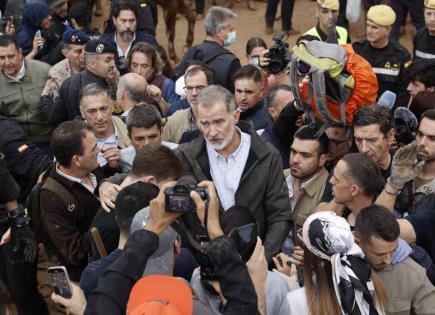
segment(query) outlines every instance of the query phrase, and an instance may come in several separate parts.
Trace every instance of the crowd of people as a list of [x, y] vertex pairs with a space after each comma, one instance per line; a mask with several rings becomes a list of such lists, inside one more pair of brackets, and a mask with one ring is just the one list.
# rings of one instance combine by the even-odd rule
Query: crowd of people
[[[204, 314], [319, 315], [323, 314], [382, 315], [435, 315], [435, 0], [403, 1], [365, 1], [367, 39], [351, 43], [346, 16], [346, 0], [319, 0], [310, 3], [316, 8], [317, 24], [302, 34], [293, 50], [281, 44], [269, 48], [261, 37], [248, 39], [245, 58], [239, 58], [227, 48], [237, 41], [237, 14], [226, 7], [212, 6], [203, 18], [203, 1], [197, 1], [198, 20], [204, 19], [205, 40], [187, 51], [179, 64], [173, 69], [164, 49], [156, 42], [156, 9], [154, 1], [113, 0], [104, 33], [92, 28], [92, 9], [82, 2], [69, 7], [67, 0], [9, 0], [5, 2], [0, 43], [0, 314], [8, 314], [13, 303], [19, 315], [50, 313], [47, 303], [59, 303], [68, 314]], [[55, 288], [50, 301], [38, 291], [42, 284], [37, 272], [42, 260], [46, 266], [65, 266], [70, 297]], [[417, 30], [411, 54], [397, 41], [408, 10]], [[282, 32], [289, 37], [300, 33], [291, 24], [294, 0], [282, 0]], [[278, 1], [269, 0], [265, 17], [266, 33], [272, 34]]]

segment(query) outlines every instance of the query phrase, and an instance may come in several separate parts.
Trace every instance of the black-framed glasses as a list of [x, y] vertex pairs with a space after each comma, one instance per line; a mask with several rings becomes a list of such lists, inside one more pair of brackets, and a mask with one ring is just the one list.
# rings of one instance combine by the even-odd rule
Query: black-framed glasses
[[197, 86], [185, 86], [183, 89], [187, 92], [191, 92], [195, 89], [199, 92], [207, 86], [199, 85]]

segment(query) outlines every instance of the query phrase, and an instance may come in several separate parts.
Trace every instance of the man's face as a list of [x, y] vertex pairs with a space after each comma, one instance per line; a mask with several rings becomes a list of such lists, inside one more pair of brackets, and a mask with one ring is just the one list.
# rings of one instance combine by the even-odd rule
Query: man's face
[[367, 257], [372, 268], [376, 271], [380, 271], [384, 269], [386, 265], [391, 264], [393, 252], [397, 249], [398, 245], [398, 240], [391, 242], [386, 241], [379, 237], [375, 236], [371, 236], [369, 242], [367, 242], [362, 239], [359, 241], [359, 245]]
[[338, 204], [345, 205], [353, 199], [352, 191], [352, 187], [354, 185], [350, 182], [346, 176], [347, 169], [347, 165], [344, 161], [340, 160], [337, 164], [333, 171], [333, 175], [330, 180], [332, 186], [333, 196], [333, 200]]
[[52, 17], [53, 16], [49, 15], [42, 19], [42, 20], [40, 24], [40, 27], [44, 29], [48, 29], [51, 25], [52, 21]]
[[154, 70], [152, 66], [151, 58], [150, 58], [145, 54], [141, 52], [134, 52], [131, 59], [131, 72], [138, 74], [142, 76], [148, 81], [151, 77], [153, 74]]
[[158, 128], [157, 123], [155, 125], [147, 129], [143, 128], [139, 128], [135, 127], [131, 128], [130, 140], [136, 151], [139, 150], [145, 146], [149, 146], [160, 145], [162, 140], [161, 141], [161, 136], [162, 130]]
[[412, 81], [408, 84], [407, 89], [407, 90], [412, 97], [415, 97], [418, 93], [426, 90], [426, 88], [425, 84], [419, 81]]
[[101, 149], [97, 145], [95, 135], [91, 132], [87, 131], [85, 138], [82, 138], [82, 143], [84, 151], [82, 155], [78, 156], [76, 163], [80, 168], [89, 172], [94, 170], [98, 167], [97, 156]]
[[68, 48], [62, 50], [62, 52], [73, 68], [81, 71], [85, 69], [86, 65], [84, 59], [84, 55], [83, 51], [85, 47], [84, 43], [83, 45], [70, 44]]
[[185, 83], [186, 97], [190, 105], [196, 106], [197, 104], [196, 100], [202, 89], [208, 86], [207, 78], [206, 77], [204, 73], [200, 71], [192, 75], [185, 77]]
[[431, 33], [431, 35], [435, 33], [435, 9], [431, 9], [425, 8], [424, 10], [424, 14], [425, 22], [429, 32]]
[[248, 79], [239, 79], [234, 82], [235, 88], [235, 93], [234, 95], [236, 104], [237, 104], [241, 111], [245, 111], [249, 109], [254, 107], [262, 98], [262, 93], [263, 89], [261, 84], [259, 84], [252, 80]]
[[273, 100], [273, 106], [269, 107], [267, 110], [273, 121], [275, 121], [279, 116], [283, 108], [294, 101], [294, 96], [292, 92], [290, 91], [282, 90], [278, 90], [274, 99]]
[[325, 132], [329, 140], [329, 151], [327, 157], [328, 161], [336, 161], [342, 158], [348, 151], [351, 145], [351, 140], [346, 138], [346, 129], [341, 127], [330, 127], [325, 130]]
[[211, 107], [204, 107], [199, 104], [197, 105], [196, 120], [198, 127], [202, 133], [207, 143], [208, 143], [217, 151], [225, 149], [233, 138], [235, 130], [235, 126], [239, 118], [239, 111], [235, 110], [234, 112], [228, 112], [226, 106], [222, 102], [218, 101]]
[[294, 140], [291, 146], [290, 161], [289, 159], [291, 175], [296, 178], [304, 179], [308, 179], [314, 175], [324, 163], [326, 159], [326, 155], [319, 156], [319, 142], [315, 140], [302, 140], [298, 138], [294, 138]]
[[82, 99], [82, 103], [80, 107], [81, 112], [83, 117], [92, 128], [96, 135], [105, 135], [111, 126], [112, 122], [112, 105], [111, 101], [106, 93], [99, 93], [101, 94], [87, 96]]
[[54, 13], [58, 16], [62, 18], [66, 18], [68, 14], [68, 3], [67, 1], [65, 2], [60, 4], [54, 8]]
[[367, 35], [367, 39], [371, 44], [375, 43], [375, 44], [388, 38], [391, 28], [392, 27], [389, 27], [381, 26], [367, 19], [366, 30]]
[[366, 126], [354, 126], [354, 138], [359, 152], [366, 155], [371, 158], [379, 165], [383, 161], [388, 160], [389, 150], [393, 139], [393, 135], [385, 135], [381, 132], [378, 124], [374, 124]]
[[94, 58], [91, 62], [91, 71], [98, 76], [102, 78], [107, 80], [111, 80], [115, 75], [115, 58], [113, 53], [105, 53], [94, 56]]
[[417, 158], [424, 161], [429, 162], [435, 161], [435, 121], [429, 119], [425, 117], [421, 121], [419, 128], [417, 132], [416, 139], [418, 146]]
[[338, 15], [338, 11], [325, 8], [318, 6], [317, 15], [321, 28], [326, 29], [330, 29], [337, 19]]
[[17, 47], [13, 44], [6, 47], [0, 47], [0, 67], [3, 72], [8, 75], [13, 77], [17, 75], [20, 70], [22, 66], [23, 60], [21, 49], [17, 49]]
[[236, 23], [235, 19], [231, 18], [228, 18], [226, 22], [226, 26], [218, 31], [216, 34], [222, 41], [226, 41], [224, 40], [228, 39], [228, 33], [232, 32], [236, 30]]
[[116, 28], [116, 32], [123, 40], [128, 42], [132, 40], [136, 31], [136, 17], [133, 11], [127, 10], [121, 10], [117, 18], [113, 17], [113, 21]]

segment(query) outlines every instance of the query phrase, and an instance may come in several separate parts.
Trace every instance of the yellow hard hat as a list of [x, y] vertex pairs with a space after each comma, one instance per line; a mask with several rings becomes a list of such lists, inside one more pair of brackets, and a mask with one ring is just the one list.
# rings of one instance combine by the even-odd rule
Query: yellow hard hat
[[370, 8], [367, 13], [367, 20], [370, 20], [377, 24], [381, 26], [390, 26], [394, 23], [396, 19], [396, 15], [394, 11], [390, 6], [384, 5], [375, 5]]

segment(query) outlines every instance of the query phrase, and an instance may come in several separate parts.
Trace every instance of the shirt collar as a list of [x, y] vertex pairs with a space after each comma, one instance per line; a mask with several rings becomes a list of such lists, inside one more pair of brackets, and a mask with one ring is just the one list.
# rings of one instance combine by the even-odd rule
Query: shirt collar
[[[227, 159], [232, 158], [230, 157], [235, 158], [240, 150], [243, 144], [249, 141], [250, 135], [243, 132], [242, 132], [238, 126], [235, 126], [236, 132], [238, 132], [241, 136], [241, 140], [238, 147], [237, 148], [234, 152], [229, 155]], [[206, 147], [208, 152], [213, 158], [215, 160], [219, 158], [226, 159], [216, 151], [211, 145], [206, 142]]]
[[132, 45], [136, 38], [136, 34], [135, 32], [133, 38], [130, 42], [127, 48], [125, 53], [124, 54], [116, 39], [116, 33], [115, 31], [114, 37], [114, 41], [116, 45], [118, 54], [118, 58], [123, 57], [129, 56], [128, 55], [128, 54], [132, 46]]
[[97, 186], [97, 181], [96, 176], [92, 173], [90, 171], [88, 175], [91, 180], [92, 184], [92, 186], [88, 185], [86, 181], [83, 179], [66, 174], [62, 172], [59, 168], [59, 164], [57, 162], [56, 165], [56, 172], [61, 176], [73, 182], [79, 183], [80, 184], [92, 193], [94, 193], [95, 189]]
[[26, 70], [25, 67], [25, 63], [23, 60], [22, 65], [22, 66], [20, 70], [15, 77], [9, 75], [4, 72], [5, 76], [6, 76], [11, 79], [15, 81], [20, 81], [25, 75]]

